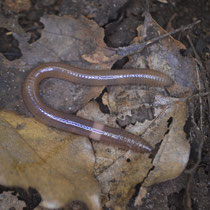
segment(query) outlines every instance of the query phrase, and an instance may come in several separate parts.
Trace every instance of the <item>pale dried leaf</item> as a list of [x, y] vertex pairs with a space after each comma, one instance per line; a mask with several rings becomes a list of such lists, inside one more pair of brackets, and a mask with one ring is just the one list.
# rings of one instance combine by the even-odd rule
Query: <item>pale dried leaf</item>
[[137, 196], [135, 199], [134, 206], [140, 206], [142, 203], [142, 199], [146, 196], [147, 190], [147, 188], [143, 187], [141, 187]]
[[[135, 185], [143, 180], [152, 166], [151, 161], [152, 160], [148, 158], [149, 154], [137, 154], [130, 151], [126, 152], [115, 147], [98, 143], [94, 141], [93, 142], [96, 158], [95, 169], [95, 173], [100, 184], [102, 193], [102, 199], [106, 206], [115, 206], [116, 203], [122, 206], [126, 205], [129, 200], [134, 192]], [[116, 128], [116, 118], [107, 114], [103, 114], [100, 110], [97, 103], [91, 102], [78, 112], [78, 115], [91, 120], [102, 122]]]
[[0, 157], [1, 161], [0, 170], [1, 171], [0, 184], [8, 186], [18, 186], [27, 189], [31, 187], [35, 188], [42, 196], [42, 201], [41, 205], [50, 208], [59, 208], [73, 200], [80, 200], [87, 204], [90, 209], [100, 209], [100, 192], [98, 184], [94, 177], [93, 171], [95, 158], [89, 141], [84, 136], [83, 138], [63, 132], [53, 130], [31, 118], [24, 118], [8, 112], [1, 112], [0, 115], [1, 119], [0, 126]]
[[13, 209], [13, 208], [18, 210], [20, 209], [24, 209], [22, 208], [26, 207], [25, 203], [17, 198], [19, 196], [17, 195], [13, 195], [12, 192], [8, 191], [9, 192], [4, 192], [0, 194], [0, 210]]
[[151, 161], [148, 154], [137, 154], [132, 152], [128, 152], [123, 156], [119, 157], [113, 164], [97, 177], [99, 181], [102, 188], [103, 203], [104, 201], [107, 207], [115, 206], [116, 205], [125, 206], [128, 202], [132, 196], [135, 191], [136, 184], [142, 182], [147, 174], [149, 170], [152, 166]]
[[[64, 61], [73, 66], [90, 69], [110, 69], [117, 58], [107, 61], [107, 57], [111, 58], [114, 50], [107, 48], [103, 40], [104, 36], [103, 29], [99, 28], [96, 23], [83, 17], [76, 19], [70, 16], [65, 16], [61, 17], [55, 16], [44, 16], [41, 20], [45, 27], [42, 32], [41, 38], [32, 44], [29, 44], [26, 38], [17, 34], [16, 33], [16, 38], [19, 42], [19, 47], [23, 55], [20, 59], [11, 62], [5, 59], [1, 55], [2, 64], [1, 68], [5, 71], [8, 70], [8, 74], [3, 75], [3, 79], [6, 80], [10, 76], [9, 80], [14, 81], [17, 87], [13, 89], [14, 84], [9, 86], [11, 87], [10, 92], [19, 96], [22, 83], [20, 78], [16, 79], [24, 72], [29, 72], [33, 68], [41, 63], [50, 62], [55, 62]], [[54, 108], [68, 112], [69, 111], [74, 112], [81, 108], [93, 98], [97, 97], [103, 89], [103, 87], [89, 87], [77, 84], [75, 84], [65, 81], [51, 78], [43, 82], [40, 89], [43, 94], [43, 100], [48, 104]], [[94, 54], [100, 54], [100, 59], [105, 59], [107, 63], [93, 64], [99, 62], [94, 60]], [[88, 55], [88, 56], [92, 57], [92, 63], [89, 63], [82, 58]], [[16, 104], [14, 102], [7, 106], [9, 108], [13, 108]], [[9, 93], [7, 88], [7, 94]]]
[[184, 127], [186, 120], [187, 111], [185, 102], [177, 102], [172, 108], [171, 112], [173, 112], [172, 116], [173, 118], [172, 122], [169, 128], [169, 132], [164, 137], [159, 150], [153, 161], [153, 164], [155, 167], [149, 174], [144, 182], [143, 186], [150, 186], [155, 183], [157, 183], [176, 178], [178, 176], [182, 173], [188, 163], [190, 151], [190, 147], [189, 143], [186, 139], [186, 135], [184, 131]]
[[12, 0], [6, 0], [2, 2], [4, 3], [3, 4], [2, 6], [4, 11], [9, 13], [14, 12], [14, 13], [18, 13], [29, 10], [31, 6], [31, 1], [29, 0], [20, 0], [16, 1]]

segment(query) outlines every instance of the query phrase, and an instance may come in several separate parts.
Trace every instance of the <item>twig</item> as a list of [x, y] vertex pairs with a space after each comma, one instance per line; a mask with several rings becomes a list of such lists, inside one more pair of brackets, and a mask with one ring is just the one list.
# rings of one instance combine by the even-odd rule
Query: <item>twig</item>
[[[200, 111], [200, 129], [203, 134], [203, 103], [202, 98], [203, 97], [199, 96]], [[198, 80], [199, 94], [201, 93], [201, 89], [200, 76], [199, 71], [197, 65], [196, 67], [196, 71]]]
[[[198, 152], [198, 156], [196, 164], [190, 169], [185, 171], [187, 173], [188, 173], [192, 174], [197, 168], [201, 160], [201, 157], [203, 145], [205, 139], [204, 136], [203, 123], [204, 125], [203, 116], [203, 105], [201, 89], [202, 88], [201, 85], [200, 75], [199, 73], [198, 66], [196, 69], [197, 77], [199, 96], [200, 114], [200, 126], [199, 126], [195, 123], [194, 116], [193, 114], [192, 117], [192, 121], [196, 129], [196, 134], [198, 138], [198, 135], [200, 140]], [[190, 38], [188, 34], [187, 37], [190, 43], [193, 50], [194, 50], [195, 55], [199, 61], [200, 59], [200, 58], [196, 51]], [[201, 64], [199, 64], [201, 68], [204, 68], [202, 64], [202, 62], [198, 62]], [[208, 94], [207, 95], [208, 97]]]
[[[194, 116], [193, 114], [192, 117], [192, 121], [195, 127], [197, 137], [199, 137], [200, 141], [199, 143], [198, 154], [197, 162], [195, 164], [191, 169], [185, 171], [185, 173], [187, 173], [192, 174], [197, 168], [201, 160], [202, 150], [204, 141], [205, 137], [204, 139], [203, 122], [203, 106], [202, 97], [200, 91], [201, 93], [201, 85], [199, 72], [197, 67], [196, 69], [198, 84], [199, 92], [198, 96], [199, 95], [200, 114], [200, 126], [199, 126], [195, 123]], [[194, 111], [193, 112], [194, 114]]]
[[[197, 52], [195, 48], [189, 35], [187, 35], [187, 38], [195, 55], [196, 61], [199, 66], [200, 66], [201, 72], [206, 72], [206, 69], [202, 63], [200, 57]], [[207, 92], [210, 92], [210, 89], [207, 83], [208, 82], [204, 80], [204, 87], [206, 88]], [[208, 96], [208, 108], [210, 112], [210, 96]]]
[[166, 29], [167, 31], [171, 31], [175, 29], [172, 27], [172, 22], [175, 18], [177, 15], [177, 13], [174, 13], [170, 18], [167, 25]]
[[147, 41], [142, 42], [140, 43], [136, 43], [125, 47], [121, 47], [116, 49], [112, 49], [120, 56], [126, 56], [134, 54], [142, 51], [145, 47], [150, 45], [169, 36], [170, 35], [172, 35], [178, 32], [190, 29], [195, 25], [201, 22], [199, 20], [195, 22], [186, 26], [183, 26], [175, 30], [161, 35], [153, 38]]
[[189, 35], [187, 35], [187, 38], [192, 48], [198, 63], [203, 70], [204, 68], [204, 67], [201, 61], [200, 57], [197, 52], [195, 48]]
[[[194, 117], [193, 115], [192, 117], [192, 121], [195, 127], [195, 130], [197, 139], [200, 139], [198, 150], [198, 155], [196, 163], [189, 169], [185, 170], [185, 173], [192, 175], [198, 167], [201, 161], [202, 151], [204, 140], [203, 134], [202, 134], [200, 129], [195, 122]], [[192, 135], [191, 138], [192, 140]]]
[[[185, 173], [189, 175], [187, 183], [185, 192], [185, 196], [184, 205], [186, 210], [192, 210], [191, 196], [190, 192], [192, 177], [193, 177], [195, 172], [199, 166], [200, 162], [201, 162], [204, 139], [203, 133], [202, 133], [200, 128], [199, 128], [195, 122], [194, 117], [194, 115], [192, 115], [192, 121], [195, 127], [194, 132], [195, 130], [196, 138], [200, 140], [199, 143], [199, 145], [197, 159], [196, 163], [189, 169], [184, 171], [186, 172]], [[191, 139], [193, 139], [192, 134], [190, 134]]]
[[196, 97], [202, 96], [202, 97], [210, 95], [210, 92], [203, 92], [205, 93], [201, 93], [195, 94], [191, 96], [184, 98], [185, 100], [188, 99], [188, 100], [193, 98]]
[[185, 195], [184, 206], [186, 210], [192, 210], [192, 206], [191, 197], [189, 191], [190, 193], [190, 184], [192, 180], [192, 176], [189, 176], [189, 177], [186, 187], [186, 191]]
[[[201, 90], [202, 88], [200, 75], [198, 67], [196, 67], [197, 79], [198, 87], [199, 95], [198, 93], [199, 98], [200, 114], [200, 120], [199, 127], [196, 123], [194, 119], [194, 115], [192, 115], [192, 121], [194, 125], [195, 129], [194, 129], [196, 136], [197, 139], [199, 139], [199, 145], [197, 159], [196, 164], [195, 162], [194, 166], [187, 170], [185, 170], [185, 173], [189, 174], [188, 182], [187, 183], [185, 196], [186, 198], [185, 202], [186, 206], [186, 208], [191, 210], [192, 208], [191, 204], [190, 187], [191, 181], [194, 174], [197, 169], [198, 168], [201, 161], [202, 155], [203, 144], [205, 140], [204, 132], [203, 127], [204, 122], [203, 119], [203, 103]], [[196, 51], [190, 38], [188, 34], [187, 37], [194, 52], [194, 53], [197, 58], [199, 66], [204, 69], [204, 68], [201, 61], [200, 62], [200, 58]], [[192, 136], [191, 134], [191, 138], [193, 138]], [[194, 112], [195, 111], [191, 112], [194, 113]], [[208, 97], [208, 94], [207, 95]]]

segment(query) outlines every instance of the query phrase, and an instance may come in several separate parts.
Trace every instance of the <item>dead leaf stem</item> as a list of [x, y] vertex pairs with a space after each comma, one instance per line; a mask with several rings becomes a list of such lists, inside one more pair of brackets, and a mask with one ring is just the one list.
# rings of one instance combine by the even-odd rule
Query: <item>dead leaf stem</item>
[[[199, 166], [201, 159], [204, 141], [205, 141], [205, 136], [203, 128], [204, 122], [204, 111], [203, 107], [202, 92], [201, 94], [202, 89], [201, 78], [200, 73], [198, 67], [196, 69], [198, 87], [199, 95], [198, 93], [199, 98], [200, 116], [200, 122], [198, 126], [196, 122], [195, 123], [194, 114], [192, 114], [192, 122], [195, 128], [194, 130], [195, 134], [195, 137], [200, 140], [198, 143], [199, 144], [198, 151], [197, 160], [195, 164], [189, 169], [184, 172], [188, 174], [189, 174], [188, 181], [186, 187], [185, 198], [186, 198], [184, 202], [185, 202], [185, 207], [190, 210], [192, 209], [191, 202], [191, 196], [190, 192], [191, 186], [192, 177], [193, 177], [195, 172]], [[187, 35], [187, 37], [192, 48], [194, 52], [197, 62], [200, 67], [200, 71], [205, 70], [204, 66], [203, 66], [199, 56], [196, 51], [191, 40], [189, 35]], [[210, 106], [210, 99], [209, 101], [210, 95], [208, 94], [207, 93], [208, 98], [208, 102]], [[190, 137], [193, 138], [192, 133], [191, 133]], [[206, 86], [205, 82], [204, 81], [204, 86]], [[191, 113], [195, 113], [194, 111]]]
[[201, 22], [199, 20], [186, 26], [183, 26], [177, 29], [167, 33], [161, 35], [153, 38], [147, 41], [146, 41], [139, 43], [135, 44], [137, 43], [124, 47], [122, 47], [115, 49], [114, 49], [119, 56], [126, 56], [141, 52], [144, 48], [156, 42], [165, 38], [178, 32], [190, 29], [195, 25]]
[[[195, 59], [200, 68], [200, 70], [203, 74], [205, 72], [207, 75], [207, 71], [206, 69], [202, 63], [201, 59], [196, 50], [189, 35], [187, 35], [187, 38], [191, 46], [194, 53], [196, 59]], [[204, 86], [208, 93], [209, 91], [210, 93], [210, 89], [208, 85], [207, 80], [203, 79]], [[208, 102], [208, 107], [210, 111], [210, 95], [207, 96]], [[200, 87], [199, 89], [201, 90]], [[200, 94], [200, 91], [199, 92]]]

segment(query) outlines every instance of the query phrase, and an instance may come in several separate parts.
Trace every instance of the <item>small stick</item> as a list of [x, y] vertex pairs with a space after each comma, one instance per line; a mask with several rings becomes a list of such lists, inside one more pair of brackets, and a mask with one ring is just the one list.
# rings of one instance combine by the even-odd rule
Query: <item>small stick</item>
[[[195, 55], [197, 64], [199, 65], [202, 72], [206, 72], [206, 69], [203, 65], [201, 61], [200, 57], [197, 52], [195, 48], [189, 35], [187, 35], [187, 38], [190, 44]], [[210, 89], [206, 81], [204, 79], [204, 85], [208, 93], [209, 91], [210, 93]], [[209, 111], [210, 109], [210, 96], [207, 96]]]
[[[192, 208], [191, 198], [190, 193], [191, 181], [194, 174], [197, 169], [198, 168], [201, 161], [202, 155], [203, 144], [205, 140], [204, 132], [203, 127], [203, 122], [204, 124], [203, 117], [203, 103], [201, 94], [201, 82], [198, 67], [196, 69], [198, 86], [199, 96], [200, 114], [200, 126], [197, 125], [194, 118], [194, 115], [192, 115], [192, 121], [194, 125], [195, 129], [194, 129], [196, 136], [195, 138], [199, 139], [199, 145], [197, 159], [196, 163], [190, 169], [186, 170], [185, 169], [185, 173], [189, 174], [189, 176], [187, 184], [185, 196], [186, 198], [185, 202], [187, 209], [191, 210]], [[195, 49], [189, 35], [187, 35], [187, 37], [191, 46], [198, 61], [197, 63], [201, 66], [199, 67], [204, 69], [204, 68], [201, 61], [200, 62], [200, 58]], [[207, 97], [209, 97], [208, 95], [207, 93]], [[191, 134], [191, 138], [193, 138]], [[193, 112], [194, 114], [194, 111]]]
[[203, 92], [205, 93], [201, 93], [195, 94], [191, 96], [184, 98], [187, 99], [193, 99], [191, 98], [202, 96], [202, 97], [210, 95], [210, 92]]
[[126, 56], [141, 52], [144, 48], [156, 42], [165, 38], [178, 32], [190, 29], [195, 25], [201, 22], [199, 20], [186, 26], [183, 26], [177, 29], [167, 33], [161, 35], [153, 38], [147, 41], [141, 42], [142, 43], [137, 43], [124, 47], [120, 47], [116, 49], [112, 49], [120, 56]]

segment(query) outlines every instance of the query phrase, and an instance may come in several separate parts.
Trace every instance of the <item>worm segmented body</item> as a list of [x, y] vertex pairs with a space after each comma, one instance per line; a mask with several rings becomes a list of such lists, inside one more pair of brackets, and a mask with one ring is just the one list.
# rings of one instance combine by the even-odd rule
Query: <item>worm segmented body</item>
[[152, 150], [149, 144], [145, 140], [140, 137], [121, 129], [110, 127], [101, 123], [81, 118], [73, 115], [60, 112], [49, 107], [43, 103], [39, 95], [39, 84], [43, 79], [50, 78], [58, 78], [76, 83], [84, 84], [90, 86], [102, 86], [126, 84], [139, 84], [152, 86], [167, 87], [171, 86], [173, 84], [173, 80], [165, 74], [158, 71], [147, 69], [139, 69], [109, 70], [93, 70], [77, 68], [66, 64], [58, 63], [47, 63], [38, 66], [32, 70], [32, 71], [28, 76], [25, 82], [23, 90], [23, 99], [28, 108], [38, 120], [48, 125], [70, 132], [88, 137], [98, 141], [113, 144], [125, 149], [130, 149], [139, 152], [149, 152]]

